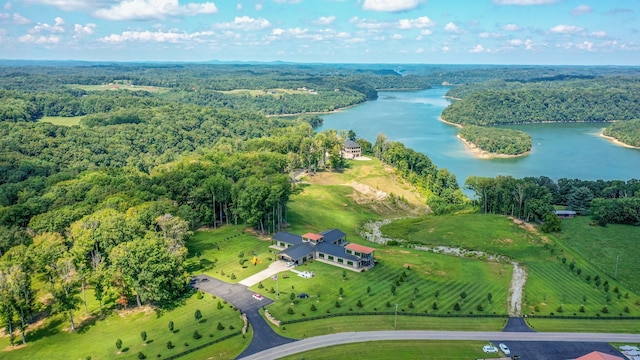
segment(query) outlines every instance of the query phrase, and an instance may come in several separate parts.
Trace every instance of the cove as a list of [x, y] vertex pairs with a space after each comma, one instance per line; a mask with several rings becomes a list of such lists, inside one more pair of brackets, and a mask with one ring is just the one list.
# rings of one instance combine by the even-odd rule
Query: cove
[[462, 187], [466, 178], [472, 175], [491, 177], [507, 175], [519, 178], [530, 176], [546, 176], [554, 180], [562, 178], [575, 178], [585, 180], [621, 180], [640, 179], [640, 150], [619, 146], [598, 135], [607, 124], [595, 123], [561, 123], [514, 125], [508, 127], [524, 131], [532, 137], [533, 147], [531, 154], [525, 157], [502, 159], [477, 159], [456, 136], [458, 128], [438, 120], [442, 110], [451, 103], [444, 96], [449, 87], [436, 87], [431, 89], [416, 91], [380, 91], [378, 100], [370, 101], [358, 106], [322, 116], [324, 123], [317, 131], [332, 129], [356, 131], [357, 136], [375, 142], [377, 134], [384, 133], [389, 140], [402, 142], [408, 147], [425, 154], [440, 168], [445, 168], [456, 175], [459, 183]]

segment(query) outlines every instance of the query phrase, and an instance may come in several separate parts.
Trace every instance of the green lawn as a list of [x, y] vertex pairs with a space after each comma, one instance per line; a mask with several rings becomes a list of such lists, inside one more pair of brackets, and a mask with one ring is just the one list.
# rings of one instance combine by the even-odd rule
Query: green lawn
[[527, 322], [534, 330], [542, 332], [591, 332], [614, 333], [632, 333], [636, 334], [640, 333], [640, 321], [636, 320], [609, 320], [605, 319], [595, 320], [582, 320], [560, 319], [540, 319], [528, 318]]
[[51, 123], [55, 125], [66, 126], [72, 126], [79, 125], [81, 120], [86, 116], [65, 117], [59, 116], [45, 116], [38, 121], [42, 122], [46, 122]]
[[[640, 263], [637, 259], [638, 239], [640, 239], [640, 226], [610, 224], [605, 227], [588, 225], [592, 220], [588, 217], [577, 217], [570, 219], [564, 219], [562, 225], [563, 231], [557, 235], [558, 239], [594, 265], [599, 271], [611, 277], [616, 276], [618, 281], [627, 286], [635, 292], [640, 294]], [[616, 272], [616, 262], [618, 263]]]
[[335, 333], [357, 331], [371, 331], [394, 330], [394, 325], [399, 330], [437, 330], [450, 331], [463, 329], [469, 331], [501, 331], [506, 324], [507, 318], [468, 318], [403, 316], [400, 312], [397, 318], [385, 315], [373, 316], [361, 316], [355, 317], [343, 316], [285, 325], [285, 329], [274, 327], [277, 332], [284, 336], [299, 339], [321, 335]]
[[383, 360], [390, 359], [426, 359], [435, 360], [460, 359], [499, 358], [500, 354], [485, 354], [482, 350], [482, 346], [487, 344], [487, 342], [472, 341], [378, 341], [374, 342], [368, 342], [342, 345], [318, 349], [281, 358], [285, 360], [303, 359], [316, 360], [326, 359], [329, 360], [344, 358], [345, 354], [349, 354], [348, 358], [377, 359]]
[[[88, 318], [75, 334], [68, 331], [67, 317], [55, 316], [49, 318], [35, 330], [28, 333], [28, 346], [10, 350], [8, 337], [0, 337], [0, 348], [4, 349], [1, 359], [46, 359], [50, 360], [63, 359], [85, 359], [90, 355], [92, 360], [101, 359], [136, 359], [139, 352], [143, 352], [148, 358], [166, 357], [242, 329], [242, 321], [237, 310], [233, 310], [228, 305], [219, 311], [216, 306], [218, 300], [206, 294], [201, 300], [194, 295], [183, 304], [171, 310], [133, 309], [129, 312], [113, 313], [98, 321]], [[245, 338], [238, 336], [194, 353], [193, 359], [216, 355], [222, 358], [234, 358], [249, 344], [251, 338], [249, 333]], [[200, 309], [203, 316], [200, 322], [195, 321], [194, 314], [196, 309]], [[120, 355], [115, 345], [117, 339], [121, 339], [123, 344]], [[145, 330], [148, 336], [145, 344], [139, 334]], [[168, 326], [169, 321], [174, 321], [174, 333], [170, 332]], [[199, 339], [193, 339], [196, 330], [203, 336]], [[225, 330], [217, 330], [218, 321], [223, 324]], [[175, 347], [170, 350], [166, 348], [169, 340]], [[76, 318], [80, 318], [82, 310], [77, 312]]]
[[[261, 240], [252, 234], [245, 232], [243, 226], [225, 226], [217, 229], [198, 231], [188, 240], [186, 245], [189, 251], [189, 258], [187, 265], [189, 272], [193, 274], [204, 273], [214, 277], [231, 283], [235, 283], [266, 268], [275, 259], [269, 248], [271, 244], [270, 240]], [[241, 260], [245, 260], [243, 264], [239, 264]], [[256, 263], [252, 263], [255, 257]]]

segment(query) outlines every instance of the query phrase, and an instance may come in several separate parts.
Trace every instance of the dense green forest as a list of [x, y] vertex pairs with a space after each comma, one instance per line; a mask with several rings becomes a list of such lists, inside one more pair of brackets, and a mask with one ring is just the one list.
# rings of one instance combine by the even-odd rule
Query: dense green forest
[[463, 99], [455, 102], [443, 112], [442, 117], [448, 121], [459, 124], [487, 125], [547, 122], [572, 122], [581, 121], [600, 122], [635, 119], [640, 111], [640, 104], [636, 95], [640, 90], [640, 80], [636, 77], [626, 76], [579, 79], [560, 79], [553, 81], [535, 81], [527, 82], [498, 80], [485, 83], [460, 86], [448, 91], [449, 96]]
[[471, 125], [467, 125], [460, 130], [459, 136], [477, 146], [482, 150], [492, 153], [511, 155], [520, 155], [529, 152], [532, 146], [532, 141], [530, 136], [523, 132], [518, 130], [499, 128], [489, 128]]
[[640, 147], [640, 119], [634, 119], [634, 120], [615, 122], [608, 127], [604, 130], [604, 135], [612, 137], [628, 145], [636, 147]]

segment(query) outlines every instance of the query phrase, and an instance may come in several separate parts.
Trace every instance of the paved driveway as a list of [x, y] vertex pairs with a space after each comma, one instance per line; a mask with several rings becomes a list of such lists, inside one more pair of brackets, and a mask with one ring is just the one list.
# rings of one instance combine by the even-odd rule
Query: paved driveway
[[279, 260], [270, 264], [268, 268], [258, 273], [248, 277], [240, 281], [239, 284], [249, 287], [259, 283], [259, 282], [269, 278], [274, 275], [280, 272], [288, 270], [284, 261]]

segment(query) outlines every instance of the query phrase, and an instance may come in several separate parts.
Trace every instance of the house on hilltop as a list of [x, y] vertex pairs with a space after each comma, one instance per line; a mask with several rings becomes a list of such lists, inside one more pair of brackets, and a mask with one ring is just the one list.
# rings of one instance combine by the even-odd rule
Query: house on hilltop
[[317, 234], [313, 233], [307, 233], [303, 235], [298, 235], [286, 232], [278, 232], [272, 238], [273, 242], [273, 246], [281, 250], [277, 255], [278, 259], [290, 261], [298, 265], [310, 260], [315, 260], [357, 271], [363, 271], [371, 268], [375, 265], [374, 256], [375, 249], [361, 245], [348, 243], [346, 240], [346, 234], [338, 229], [330, 229]]
[[342, 157], [351, 159], [362, 156], [362, 152], [361, 147], [358, 143], [352, 140], [348, 139], [344, 142], [342, 153]]

